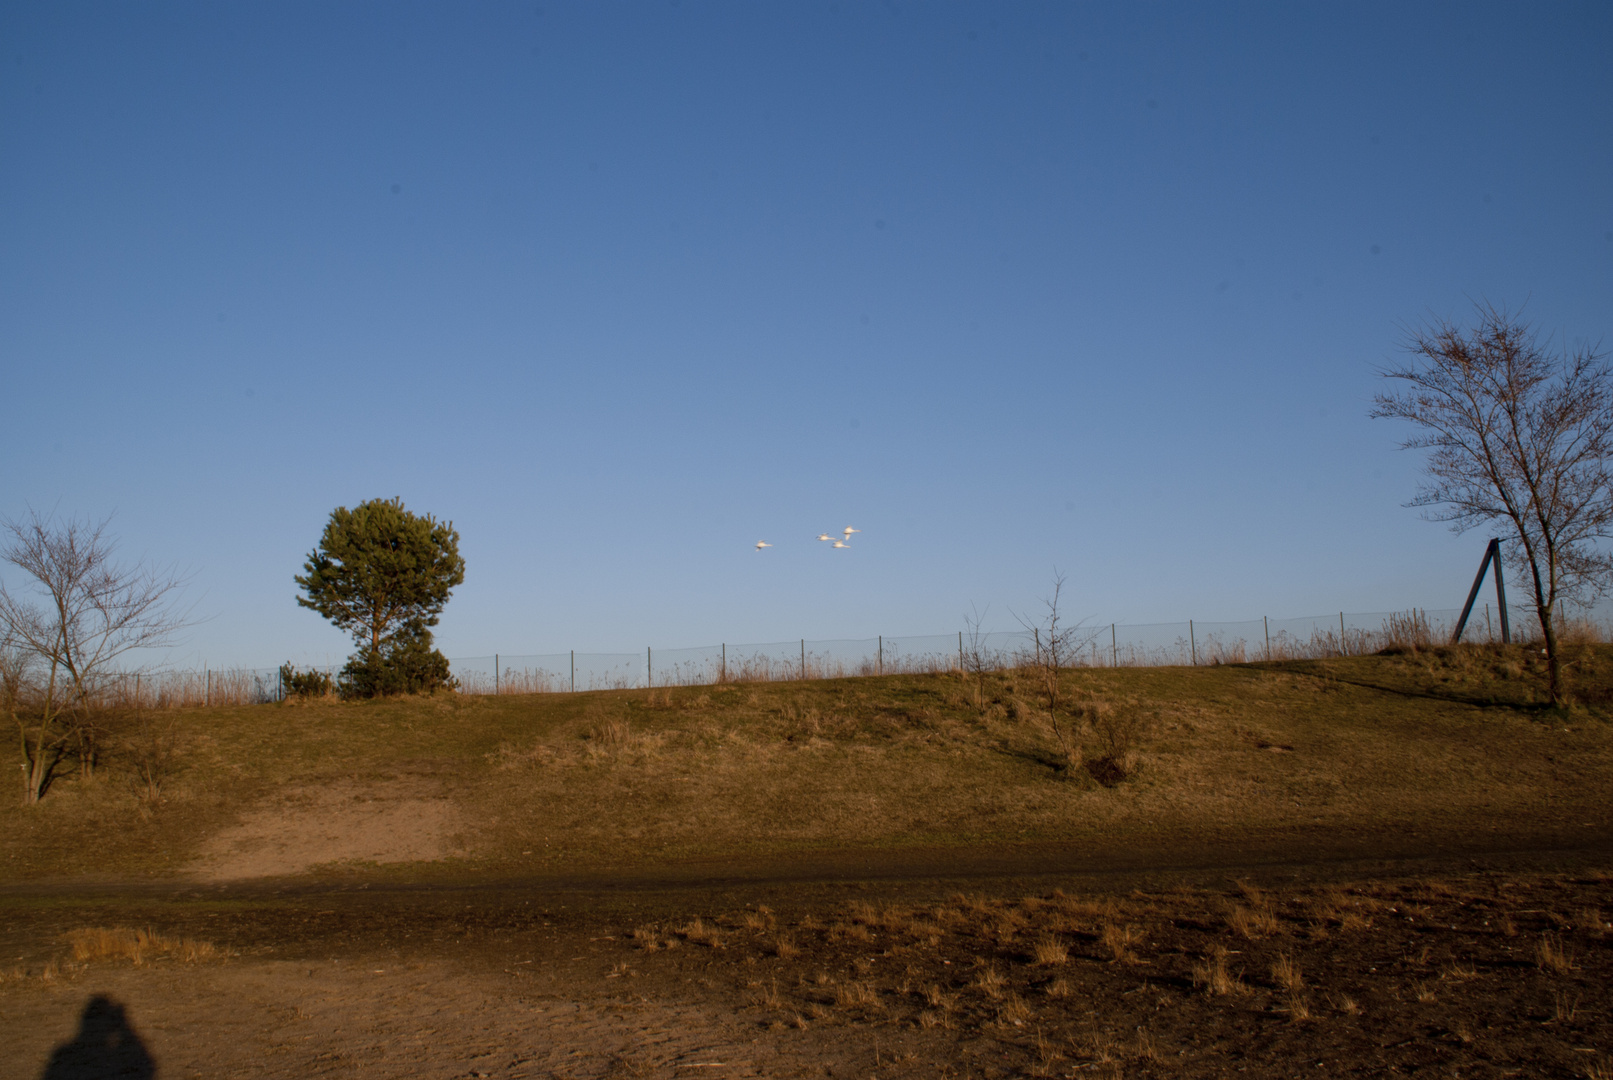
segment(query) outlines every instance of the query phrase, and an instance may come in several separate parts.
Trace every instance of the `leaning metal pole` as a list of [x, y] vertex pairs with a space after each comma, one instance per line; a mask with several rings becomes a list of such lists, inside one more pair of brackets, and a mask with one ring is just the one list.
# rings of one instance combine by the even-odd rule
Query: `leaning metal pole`
[[1506, 607], [1499, 538], [1492, 538], [1487, 548], [1452, 637], [1452, 644], [1458, 643], [1479, 592], [1485, 574], [1493, 562], [1499, 612], [1504, 645], [1511, 643], [1509, 622]]

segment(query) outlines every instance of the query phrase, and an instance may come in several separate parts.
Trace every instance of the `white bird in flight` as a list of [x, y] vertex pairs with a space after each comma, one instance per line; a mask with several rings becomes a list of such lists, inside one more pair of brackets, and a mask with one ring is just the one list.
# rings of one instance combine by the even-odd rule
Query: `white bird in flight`
[[765, 541], [759, 541], [755, 546], [758, 552], [765, 548], [774, 546]]
[[834, 539], [834, 537], [827, 533], [822, 533], [815, 538], [819, 541], [829, 541]]
[[837, 549], [844, 548], [849, 548], [850, 545], [844, 541], [840, 540], [835, 540], [832, 547]]
[[855, 533], [862, 531], [848, 526], [843, 531], [845, 541], [849, 542], [850, 536]]

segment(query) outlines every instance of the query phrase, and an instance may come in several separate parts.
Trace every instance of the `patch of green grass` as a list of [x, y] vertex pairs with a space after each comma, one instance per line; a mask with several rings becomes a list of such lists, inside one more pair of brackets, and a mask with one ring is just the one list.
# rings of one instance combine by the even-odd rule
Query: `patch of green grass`
[[[1613, 759], [1613, 736], [1601, 703], [1613, 700], [1613, 648], [1582, 647], [1574, 659], [1574, 693], [1586, 704], [1563, 714], [1543, 707], [1535, 661], [1522, 648], [1431, 650], [1394, 656], [1215, 667], [1071, 670], [1062, 693], [1088, 769], [1067, 767], [1029, 680], [1011, 672], [987, 677], [984, 711], [976, 707], [974, 681], [943, 674], [554, 695], [460, 696], [184, 710], [178, 714], [177, 768], [157, 801], [142, 798], [131, 767], [113, 752], [91, 781], [66, 774], [38, 806], [0, 805], [0, 880], [162, 878], [183, 872], [205, 839], [254, 808], [303, 789], [417, 778], [460, 806], [471, 823], [464, 856], [437, 865], [368, 870], [379, 875], [510, 876], [591, 870], [617, 871], [704, 860], [783, 860], [851, 847], [885, 852], [1068, 842], [1099, 853], [1228, 845], [1307, 834], [1324, 842], [1422, 833], [1475, 839], [1589, 823]], [[1089, 764], [1107, 757], [1120, 772], [1102, 772]]]

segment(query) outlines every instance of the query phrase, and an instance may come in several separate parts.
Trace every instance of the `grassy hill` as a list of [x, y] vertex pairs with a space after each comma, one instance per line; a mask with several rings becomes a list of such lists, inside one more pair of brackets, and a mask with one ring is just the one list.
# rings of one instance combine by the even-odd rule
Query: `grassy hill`
[[[175, 752], [155, 799], [136, 780], [131, 751], [113, 752], [92, 779], [65, 774], [38, 807], [0, 806], [0, 877], [6, 881], [176, 879], [202, 872], [225, 877], [253, 851], [307, 833], [302, 863], [267, 861], [257, 873], [302, 872], [410, 880], [718, 872], [730, 866], [800, 868], [855, 856], [868, 865], [946, 864], [1053, 853], [1066, 860], [1294, 857], [1581, 843], [1612, 838], [1605, 791], [1613, 759], [1613, 649], [1587, 646], [1575, 655], [1572, 686], [1581, 704], [1563, 713], [1542, 705], [1537, 657], [1520, 648], [1461, 648], [1362, 658], [1210, 667], [1065, 671], [1059, 721], [1078, 746], [1073, 759], [1054, 736], [1039, 687], [1028, 673], [908, 676], [553, 695], [462, 696], [181, 710], [154, 718]], [[319, 844], [365, 831], [398, 841], [372, 857], [327, 864]], [[442, 841], [425, 856], [404, 841], [424, 837]]]

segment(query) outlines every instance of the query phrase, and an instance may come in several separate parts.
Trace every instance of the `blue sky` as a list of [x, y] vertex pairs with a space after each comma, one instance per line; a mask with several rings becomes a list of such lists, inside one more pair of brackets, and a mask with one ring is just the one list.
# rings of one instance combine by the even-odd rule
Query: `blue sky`
[[[115, 515], [124, 552], [185, 567], [199, 624], [175, 656], [218, 666], [340, 657], [346, 639], [294, 603], [294, 576], [333, 507], [390, 495], [456, 524], [469, 569], [437, 632], [448, 656], [954, 631], [973, 602], [1009, 629], [1063, 571], [1071, 613], [1107, 623], [1459, 606], [1488, 537], [1455, 537], [1407, 509], [1420, 462], [1394, 446], [1405, 432], [1366, 417], [1379, 366], [1396, 361], [1407, 329], [1430, 317], [1468, 318], [1475, 298], [1518, 308], [1562, 343], [1595, 343], [1613, 327], [1613, 10], [1604, 5], [728, 4], [9, 4], [0, 9], [0, 514]], [[811, 539], [849, 524], [864, 530], [846, 552]]]

